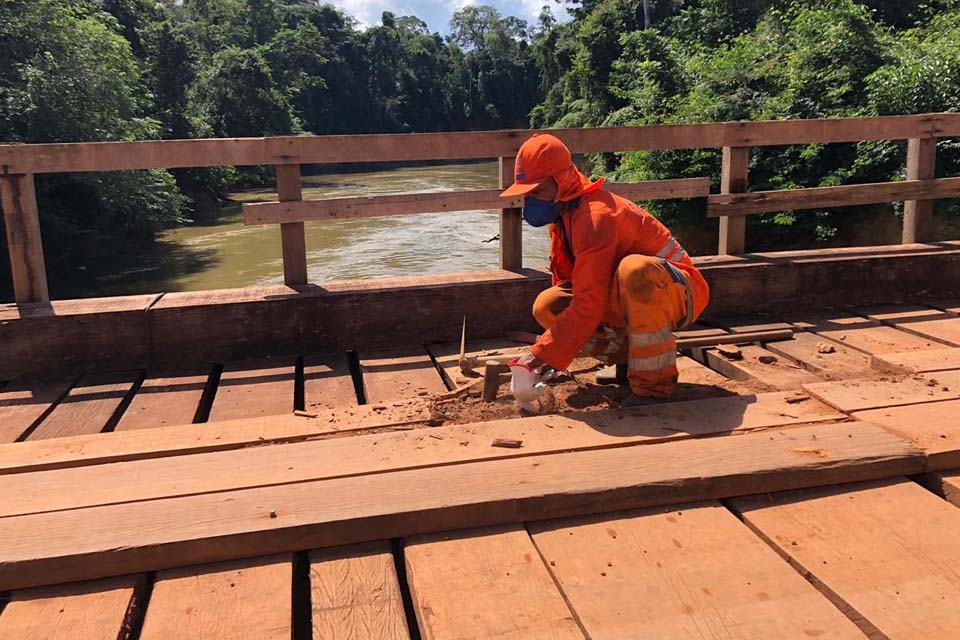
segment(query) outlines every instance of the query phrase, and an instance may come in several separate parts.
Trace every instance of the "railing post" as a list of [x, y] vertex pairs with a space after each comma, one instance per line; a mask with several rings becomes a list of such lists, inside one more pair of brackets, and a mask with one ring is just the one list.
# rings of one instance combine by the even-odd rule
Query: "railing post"
[[[747, 192], [750, 147], [723, 147], [722, 157], [721, 193], [726, 194]], [[745, 253], [745, 236], [746, 216], [724, 216], [720, 219], [718, 255], [732, 255]]]
[[[308, 283], [304, 222], [294, 222], [280, 224], [281, 232], [284, 279], [285, 285], [299, 285]], [[302, 193], [301, 170], [300, 165], [275, 165], [278, 196], [281, 202], [298, 201], [302, 200]]]
[[30, 302], [49, 302], [49, 297], [33, 174], [0, 175], [0, 188], [8, 248], [11, 265], [15, 301], [19, 303]]
[[[908, 244], [922, 242], [929, 240], [931, 235], [933, 200], [915, 201], [905, 201], [902, 237], [902, 244]], [[923, 180], [935, 178], [936, 148], [937, 139], [933, 138], [916, 138], [908, 140], [907, 166], [907, 180]]]
[[[522, 267], [522, 221], [521, 208], [503, 208], [500, 215], [500, 268], [504, 270], [519, 271]], [[499, 157], [499, 186], [503, 190], [514, 182], [514, 169], [515, 157]]]

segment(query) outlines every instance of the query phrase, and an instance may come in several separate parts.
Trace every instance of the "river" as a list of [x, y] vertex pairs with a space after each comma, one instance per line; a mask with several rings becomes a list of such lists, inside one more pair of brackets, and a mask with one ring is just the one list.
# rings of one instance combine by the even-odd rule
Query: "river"
[[[235, 191], [215, 222], [191, 224], [165, 231], [146, 249], [118, 254], [115, 259], [75, 273], [75, 277], [51, 283], [57, 298], [218, 289], [282, 283], [281, 243], [279, 225], [243, 226], [240, 206], [245, 202], [276, 201], [278, 195], [269, 188]], [[305, 224], [309, 281], [313, 282], [461, 272], [498, 268], [499, 258], [498, 211], [474, 211], [313, 222]], [[496, 188], [498, 168], [496, 162], [483, 162], [303, 176], [303, 196], [306, 200], [369, 195]], [[846, 233], [825, 246], [848, 246], [898, 243], [901, 225], [896, 215], [870, 213], [865, 209], [862, 215], [845, 217]], [[523, 226], [524, 265], [545, 269], [549, 255], [548, 230]], [[709, 253], [716, 247], [716, 224], [673, 228], [687, 250], [694, 255]], [[936, 239], [960, 237], [960, 217], [938, 218]]]
[[[499, 232], [498, 211], [475, 211], [312, 222], [305, 224], [309, 281], [313, 282], [444, 273], [498, 268], [500, 243], [493, 239]], [[160, 233], [156, 245], [137, 255], [131, 264], [118, 264], [110, 274], [95, 276], [95, 295], [202, 290], [282, 283], [281, 239], [278, 225], [243, 226], [241, 203], [277, 200], [275, 191], [265, 188], [232, 193], [217, 222], [179, 227]], [[498, 167], [495, 162], [396, 168], [381, 171], [303, 176], [303, 198], [307, 200], [367, 195], [496, 188]], [[549, 253], [548, 230], [523, 227], [524, 265], [546, 268]]]

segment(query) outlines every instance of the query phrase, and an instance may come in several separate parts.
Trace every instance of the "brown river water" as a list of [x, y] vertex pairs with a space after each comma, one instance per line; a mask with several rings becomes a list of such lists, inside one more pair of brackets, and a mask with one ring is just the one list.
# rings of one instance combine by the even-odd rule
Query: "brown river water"
[[[241, 214], [242, 202], [277, 201], [277, 194], [268, 187], [235, 192], [215, 222], [186, 225], [160, 233], [156, 243], [140, 252], [120, 254], [110, 263], [77, 272], [74, 279], [52, 282], [54, 298], [79, 297], [217, 289], [282, 283], [281, 234], [278, 225], [243, 226]], [[499, 211], [468, 211], [315, 222], [305, 224], [309, 281], [315, 282], [448, 273], [496, 269], [499, 263], [499, 242], [492, 239], [499, 233]], [[497, 184], [497, 165], [494, 161], [436, 166], [398, 167], [375, 171], [316, 175], [303, 177], [303, 197], [308, 200], [368, 195], [495, 188]], [[899, 242], [900, 221], [890, 213], [882, 215], [874, 214], [849, 218], [850, 232], [834, 246], [875, 245]], [[523, 226], [524, 266], [546, 269], [549, 253], [548, 230]], [[693, 256], [715, 250], [716, 224], [672, 229]], [[960, 237], [960, 218], [937, 222], [937, 239]]]
[[[447, 273], [498, 268], [500, 243], [488, 241], [499, 233], [498, 211], [475, 211], [312, 222], [306, 224], [308, 274], [311, 282]], [[243, 226], [240, 202], [275, 201], [278, 195], [269, 188], [244, 190], [230, 195], [234, 203], [224, 207], [217, 222], [179, 227], [161, 233], [155, 246], [136, 256], [134, 264], [118, 266], [111, 274], [96, 277], [93, 287], [81, 295], [108, 295], [162, 291], [187, 291], [282, 283], [281, 243], [279, 225]], [[402, 167], [382, 171], [303, 176], [303, 197], [307, 200], [367, 195], [493, 188], [497, 187], [497, 163], [496, 162], [419, 167]], [[546, 268], [549, 253], [548, 230], [523, 226], [524, 265]]]

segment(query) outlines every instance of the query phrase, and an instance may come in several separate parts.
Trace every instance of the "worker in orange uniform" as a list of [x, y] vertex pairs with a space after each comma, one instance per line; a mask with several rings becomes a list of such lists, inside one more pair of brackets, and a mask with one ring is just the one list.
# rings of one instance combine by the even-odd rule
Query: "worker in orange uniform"
[[578, 354], [596, 357], [612, 366], [598, 374], [598, 383], [629, 383], [632, 393], [624, 406], [639, 405], [670, 396], [677, 383], [676, 348], [673, 331], [688, 326], [698, 318], [709, 302], [709, 287], [682, 247], [662, 223], [632, 202], [603, 189], [604, 178], [592, 182], [576, 168], [568, 148], [553, 135], [535, 134], [520, 147], [515, 165], [515, 181], [500, 197], [524, 196], [523, 218], [535, 228], [550, 224], [551, 248], [550, 266], [554, 285], [537, 296], [532, 313], [546, 331], [525, 355], [511, 362], [514, 395], [521, 407], [535, 410], [544, 370], [564, 371]]

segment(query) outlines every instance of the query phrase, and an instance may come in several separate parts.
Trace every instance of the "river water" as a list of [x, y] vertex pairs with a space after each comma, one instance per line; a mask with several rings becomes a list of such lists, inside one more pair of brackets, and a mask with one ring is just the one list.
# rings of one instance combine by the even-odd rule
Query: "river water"
[[[306, 223], [308, 274], [311, 282], [446, 273], [499, 268], [499, 243], [493, 239], [499, 232], [499, 211], [478, 211], [426, 214]], [[179, 227], [161, 233], [155, 246], [135, 256], [135, 262], [96, 278], [95, 295], [201, 290], [282, 283], [281, 243], [279, 225], [243, 226], [240, 203], [277, 200], [276, 192], [270, 189], [252, 189], [231, 194], [232, 204], [225, 206], [217, 222]], [[307, 200], [368, 195], [492, 188], [497, 187], [497, 163], [496, 162], [419, 167], [403, 167], [374, 172], [327, 174], [303, 177], [303, 197]], [[546, 267], [549, 253], [548, 230], [523, 226], [524, 265], [534, 267]]]

